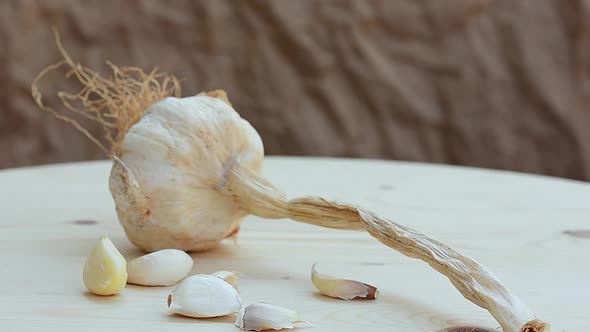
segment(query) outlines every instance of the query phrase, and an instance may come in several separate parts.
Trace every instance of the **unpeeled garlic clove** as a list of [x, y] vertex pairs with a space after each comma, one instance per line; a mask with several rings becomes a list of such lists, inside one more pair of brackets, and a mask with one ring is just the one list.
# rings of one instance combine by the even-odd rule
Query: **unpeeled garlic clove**
[[296, 312], [290, 309], [266, 303], [255, 303], [247, 306], [241, 311], [235, 323], [241, 330], [256, 331], [271, 330], [291, 329], [294, 327], [294, 323], [303, 322], [298, 320]]
[[211, 274], [211, 275], [219, 278], [225, 281], [231, 285], [233, 287], [237, 289], [237, 287], [239, 280], [238, 274], [234, 272], [226, 271], [218, 271]]
[[311, 279], [314, 285], [321, 293], [330, 297], [339, 298], [344, 300], [348, 300], [360, 298], [367, 299], [376, 299], [378, 296], [378, 291], [376, 287], [358, 281], [345, 279], [339, 279], [323, 274], [317, 272], [315, 263], [312, 267]]
[[147, 286], [169, 286], [177, 283], [189, 274], [193, 265], [193, 260], [190, 255], [181, 250], [173, 249], [164, 249], [142, 256], [136, 258], [128, 262], [127, 269], [129, 283]]
[[127, 281], [126, 260], [117, 249], [108, 237], [101, 237], [99, 241], [88, 257], [85, 263], [83, 273], [83, 279], [84, 283], [90, 292], [99, 295], [111, 295], [118, 294], [125, 286]]
[[185, 279], [172, 291], [168, 297], [168, 306], [170, 312], [192, 317], [201, 318], [216, 317], [223, 316], [240, 311], [242, 307], [241, 300], [236, 290], [231, 285], [219, 278], [209, 275], [200, 274], [191, 276]]

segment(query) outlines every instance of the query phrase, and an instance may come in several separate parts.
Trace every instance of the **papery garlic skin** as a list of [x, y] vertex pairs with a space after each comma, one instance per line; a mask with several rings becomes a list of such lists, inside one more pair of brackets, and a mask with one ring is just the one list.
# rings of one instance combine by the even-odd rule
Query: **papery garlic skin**
[[209, 275], [200, 274], [191, 276], [183, 280], [170, 294], [168, 298], [168, 305], [170, 313], [175, 313], [191, 317], [204, 318], [224, 316], [233, 313], [239, 312], [242, 308], [241, 300], [238, 293], [231, 285], [219, 278]]
[[102, 237], [98, 242], [86, 260], [83, 271], [83, 282], [90, 292], [99, 295], [112, 295], [117, 294], [123, 290], [127, 281], [126, 260], [117, 249], [108, 237]]
[[169, 97], [155, 103], [147, 109], [142, 119], [130, 128], [120, 145], [118, 157], [114, 159], [110, 180], [110, 189], [116, 204], [118, 218], [131, 242], [148, 252], [163, 249], [172, 248], [188, 251], [206, 250], [216, 246], [222, 239], [234, 232], [247, 212], [234, 202], [234, 197], [226, 192], [226, 175], [236, 163], [256, 174], [260, 173], [264, 155], [262, 142], [256, 130], [228, 104], [221, 99], [200, 95], [186, 98]]
[[219, 278], [230, 284], [233, 287], [237, 289], [237, 286], [239, 282], [239, 277], [237, 273], [229, 271], [217, 271], [213, 273], [211, 273], [211, 275]]
[[243, 330], [252, 331], [291, 329], [294, 327], [293, 323], [301, 322], [297, 317], [297, 313], [290, 309], [266, 303], [255, 303], [247, 306], [241, 311], [236, 320], [235, 325], [239, 327]]
[[183, 251], [175, 249], [164, 249], [141, 256], [129, 261], [127, 265], [128, 279], [128, 283], [147, 286], [167, 286], [174, 285], [187, 276], [191, 270], [193, 265], [193, 261], [192, 257]]

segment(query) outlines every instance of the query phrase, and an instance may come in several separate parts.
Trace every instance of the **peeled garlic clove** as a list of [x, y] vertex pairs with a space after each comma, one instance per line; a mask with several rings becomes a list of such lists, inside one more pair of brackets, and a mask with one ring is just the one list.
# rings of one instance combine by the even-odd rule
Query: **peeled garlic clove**
[[296, 312], [292, 310], [278, 306], [266, 303], [256, 303], [246, 306], [240, 313], [235, 323], [237, 326], [243, 330], [256, 331], [271, 330], [292, 329], [295, 323], [301, 322], [297, 317]]
[[126, 286], [127, 278], [126, 261], [108, 237], [101, 237], [99, 241], [88, 257], [85, 264], [83, 272], [83, 279], [84, 283], [90, 292], [99, 295], [112, 295], [117, 294]]
[[172, 291], [168, 297], [168, 306], [170, 312], [192, 317], [202, 318], [223, 316], [241, 311], [242, 306], [240, 298], [236, 290], [228, 283], [214, 276], [200, 274], [191, 276], [185, 279]]
[[339, 279], [323, 274], [317, 272], [315, 263], [312, 267], [311, 279], [313, 283], [321, 293], [330, 297], [339, 298], [345, 300], [349, 300], [358, 298], [371, 299], [376, 299], [378, 296], [378, 291], [376, 287], [357, 281], [345, 279]]
[[190, 255], [181, 250], [173, 249], [164, 249], [142, 256], [136, 258], [128, 262], [127, 268], [128, 276], [128, 283], [149, 286], [169, 286], [177, 283], [189, 274], [193, 265], [193, 260]]
[[228, 271], [218, 271], [211, 274], [211, 275], [221, 279], [225, 281], [231, 285], [232, 287], [237, 288], [237, 285], [239, 281], [239, 278], [237, 273]]

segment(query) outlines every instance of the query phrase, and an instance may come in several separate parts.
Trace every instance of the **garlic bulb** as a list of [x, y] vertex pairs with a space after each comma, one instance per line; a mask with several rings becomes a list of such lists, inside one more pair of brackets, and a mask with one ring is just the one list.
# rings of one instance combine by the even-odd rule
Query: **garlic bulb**
[[128, 130], [125, 136], [111, 172], [110, 185], [117, 208], [119, 219], [131, 241], [144, 250], [151, 251], [167, 248], [174, 248], [188, 251], [205, 250], [213, 247], [239, 227], [239, 223], [248, 212], [235, 203], [235, 198], [223, 191], [227, 186], [227, 173], [237, 164], [256, 174], [260, 173], [264, 154], [261, 139], [252, 126], [244, 120], [224, 100], [204, 95], [185, 98], [166, 98], [152, 105], [145, 113], [142, 119]]

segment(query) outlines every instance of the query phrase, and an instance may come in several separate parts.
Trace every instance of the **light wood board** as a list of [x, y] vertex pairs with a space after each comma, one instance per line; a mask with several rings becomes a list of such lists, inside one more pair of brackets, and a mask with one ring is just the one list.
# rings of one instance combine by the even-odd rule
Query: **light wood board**
[[[586, 331], [590, 325], [590, 185], [581, 182], [504, 172], [410, 163], [356, 160], [286, 158], [266, 158], [265, 175], [290, 196], [319, 195], [360, 205], [426, 233], [473, 257], [492, 271], [542, 319], [552, 324], [554, 331]], [[104, 161], [0, 171], [0, 331], [239, 331], [233, 325], [234, 317], [200, 320], [168, 315], [165, 300], [172, 287], [156, 288], [129, 286], [118, 296], [98, 297], [87, 293], [81, 279], [84, 258], [101, 235], [108, 235], [127, 258], [141, 254], [128, 241], [118, 223], [108, 187], [109, 162]], [[265, 301], [295, 309], [303, 319], [315, 325], [308, 331], [402, 331], [415, 332], [436, 331], [450, 326], [473, 325], [496, 329], [498, 324], [486, 312], [462, 298], [446, 279], [421, 262], [404, 257], [363, 233], [323, 229], [287, 220], [265, 220], [251, 217], [244, 221], [237, 247], [229, 240], [216, 250], [192, 255], [196, 263], [192, 273], [208, 273], [218, 270], [234, 270], [242, 273], [240, 292], [245, 303]], [[381, 297], [374, 301], [342, 301], [319, 296], [310, 281], [310, 267], [315, 261], [320, 271], [373, 284], [379, 288]]]

